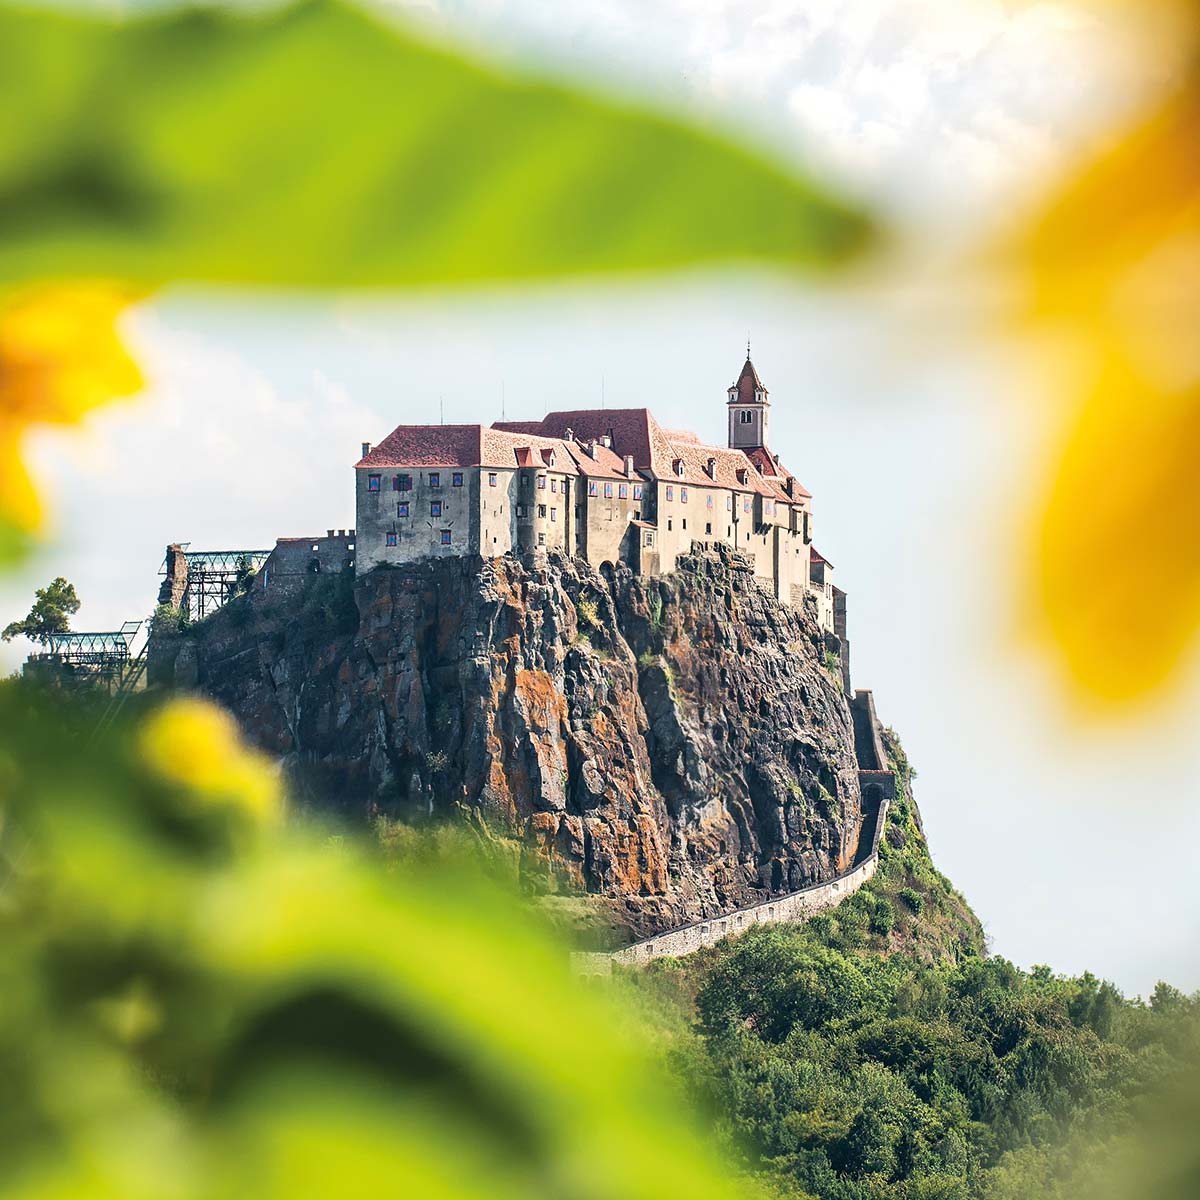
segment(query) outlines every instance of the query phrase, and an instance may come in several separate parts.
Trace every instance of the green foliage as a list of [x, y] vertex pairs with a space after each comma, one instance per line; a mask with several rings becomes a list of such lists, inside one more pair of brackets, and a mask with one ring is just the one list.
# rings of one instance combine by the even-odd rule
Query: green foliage
[[314, 575], [306, 584], [300, 607], [293, 619], [294, 624], [306, 637], [352, 634], [357, 630], [360, 618], [354, 595], [354, 576], [352, 568], [338, 572]]
[[[1200, 1080], [1200, 996], [1190, 998], [1161, 984], [1151, 1005], [1125, 1000], [1113, 986], [1089, 976], [1063, 978], [1041, 967], [1025, 973], [1003, 959], [927, 963], [905, 954], [883, 955], [825, 944], [820, 917], [800, 926], [759, 926], [710, 953], [676, 964], [675, 1003], [692, 995], [700, 1042], [672, 1055], [683, 1089], [701, 1094], [720, 1117], [717, 1131], [749, 1172], [774, 1176], [783, 1195], [790, 1187], [823, 1200], [910, 1200], [915, 1197], [979, 1200], [1090, 1195], [1104, 1171], [1079, 1190], [1058, 1192], [1058, 1183], [1095, 1155], [1111, 1169], [1123, 1153], [1137, 1152], [1132, 1117], [1141, 1098], [1185, 1069]], [[1187, 1151], [1180, 1122], [1174, 1160], [1198, 1161], [1194, 1138]], [[661, 984], [647, 973], [628, 982], [651, 992]], [[865, 897], [857, 908], [877, 920], [878, 898]], [[1191, 1192], [1161, 1192], [1178, 1200]], [[1194, 1094], [1186, 1111], [1200, 1110]]]
[[286, 285], [392, 285], [670, 268], [693, 263], [753, 259], [818, 267], [838, 262], [865, 243], [868, 223], [817, 185], [738, 144], [629, 106], [479, 66], [421, 43], [389, 20], [332, 0], [310, 0], [284, 9], [212, 7], [120, 17], [45, 9], [0, 8], [0, 210], [4, 215], [0, 279], [99, 277], [157, 284], [170, 279]]
[[188, 615], [185, 610], [180, 609], [170, 604], [158, 604], [152, 615], [150, 625], [150, 638], [177, 636], [185, 631], [189, 624]]
[[576, 604], [577, 618], [579, 625], [593, 629], [598, 629], [600, 624], [598, 608], [595, 601], [587, 598], [581, 598]]
[[840, 674], [841, 670], [841, 661], [839, 656], [833, 649], [825, 648], [823, 661], [826, 670], [835, 675]]
[[68, 631], [70, 627], [70, 617], [78, 611], [81, 603], [72, 584], [62, 577], [56, 577], [48, 586], [35, 590], [35, 601], [25, 618], [9, 623], [0, 634], [0, 638], [7, 642], [18, 636], [24, 636], [37, 643], [47, 645], [54, 634]]
[[899, 897], [908, 909], [916, 916], [920, 916], [924, 908], [924, 896], [918, 891], [908, 886], [899, 890]]
[[412, 856], [397, 870], [349, 836], [305, 821], [265, 826], [225, 792], [240, 770], [215, 744], [185, 764], [199, 782], [188, 785], [154, 767], [141, 746], [141, 724], [126, 711], [100, 741], [90, 738], [99, 713], [10, 684], [0, 688], [0, 778], [4, 800], [0, 1052], [9, 1101], [0, 1107], [0, 1195], [28, 1200], [100, 1197], [143, 1200], [254, 1196], [260, 1200], [409, 1195], [438, 1200], [587, 1197], [591, 1200], [733, 1200], [734, 1186], [651, 1059], [646, 1040], [627, 1013], [571, 977], [565, 952], [524, 904], [448, 854], [431, 863]]

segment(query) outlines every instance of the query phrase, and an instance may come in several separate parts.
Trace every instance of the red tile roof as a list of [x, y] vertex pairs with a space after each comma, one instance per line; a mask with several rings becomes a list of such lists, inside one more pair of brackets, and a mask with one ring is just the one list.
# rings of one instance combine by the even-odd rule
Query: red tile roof
[[388, 469], [406, 467], [491, 467], [513, 469], [523, 465], [534, 465], [546, 469], [551, 452], [556, 456], [555, 470], [575, 474], [575, 468], [568, 447], [561, 439], [503, 431], [479, 425], [400, 425], [355, 465], [360, 468]]
[[[748, 490], [786, 502], [792, 500], [783, 488], [783, 477], [768, 479], [744, 451], [705, 445], [692, 432], [678, 438], [660, 427], [647, 408], [633, 409], [599, 409], [550, 412], [536, 427], [544, 435], [564, 437], [569, 428], [577, 439], [586, 441], [606, 436], [611, 437], [616, 456], [631, 454], [638, 469], [663, 479], [670, 479], [694, 486], [715, 486]], [[717, 459], [716, 480], [708, 474], [707, 463], [710, 456]], [[739, 483], [735, 472], [740, 467], [748, 470], [747, 483]], [[684, 462], [684, 473], [679, 476], [674, 465], [678, 459]], [[776, 467], [766, 455], [773, 476]], [[809, 494], [800, 488], [797, 495]]]
[[[795, 478], [789, 470], [765, 447], [756, 447], [743, 451], [746, 455], [764, 475], [782, 479]], [[811, 498], [811, 493], [796, 479], [794, 485], [794, 498]]]
[[737, 397], [735, 403], [754, 403], [756, 398], [755, 391], [760, 391], [766, 396], [767, 390], [762, 383], [748, 355], [744, 365], [738, 378], [732, 386], [736, 389]]
[[810, 562], [828, 565], [832, 570], [834, 565], [821, 555], [813, 544], [810, 548]]
[[[539, 422], [502, 422], [490, 427], [475, 425], [400, 425], [356, 465], [361, 468], [444, 467], [548, 468], [551, 452], [556, 456], [555, 471], [611, 479], [626, 478], [624, 455], [631, 455], [637, 472], [694, 486], [718, 487], [752, 492], [786, 503], [811, 495], [796, 481], [792, 496], [784, 488], [791, 475], [764, 447], [744, 451], [702, 444], [694, 433], [662, 430], [647, 408], [553, 411]], [[610, 437], [611, 449], [599, 441]], [[565, 440], [569, 429], [576, 441]]]

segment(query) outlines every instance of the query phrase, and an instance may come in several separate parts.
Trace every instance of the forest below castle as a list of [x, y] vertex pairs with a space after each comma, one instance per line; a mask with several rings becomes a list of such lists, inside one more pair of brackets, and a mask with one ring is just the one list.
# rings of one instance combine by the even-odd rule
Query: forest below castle
[[[1200, 1064], [1200, 1001], [1161, 981], [1145, 1003], [1088, 974], [1065, 978], [1044, 965], [1025, 972], [1002, 957], [985, 957], [982, 931], [969, 908], [932, 863], [912, 798], [910, 769], [893, 735], [887, 737], [900, 794], [889, 815], [880, 869], [873, 881], [834, 910], [798, 925], [761, 927], [688, 958], [662, 960], [623, 975], [621, 986], [654, 1030], [683, 1093], [700, 1098], [725, 1153], [771, 1195], [784, 1200], [1055, 1200], [1148, 1193], [1118, 1191], [1126, 1156], [1151, 1125], [1164, 1137], [1191, 1138], [1194, 1103], [1163, 1109], [1162, 1092], [1186, 1083]], [[1197, 1194], [1185, 1179], [1176, 1195]]]

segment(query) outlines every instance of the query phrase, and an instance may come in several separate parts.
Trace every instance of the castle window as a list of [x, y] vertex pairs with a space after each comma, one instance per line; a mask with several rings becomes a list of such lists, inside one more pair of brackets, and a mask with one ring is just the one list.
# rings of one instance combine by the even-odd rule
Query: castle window
[[450, 545], [452, 542], [452, 533], [450, 529], [444, 529], [440, 531], [440, 545]]
[[545, 542], [546, 536], [544, 532], [539, 532], [537, 536], [537, 542], [539, 546], [544, 546]]
[[674, 497], [674, 489], [672, 485], [666, 485], [666, 501], [672, 501]]
[[604, 482], [604, 498], [610, 498], [613, 496], [613, 486], [611, 482]]
[[515, 514], [517, 518], [521, 518], [525, 516], [525, 506], [521, 504], [516, 504]]
[[399, 486], [398, 490], [403, 491], [408, 491], [412, 489], [412, 480], [410, 475], [403, 474], [396, 477], [399, 482]]
[[687, 503], [688, 499], [688, 492], [686, 487], [681, 487], [680, 492], [680, 497], [681, 503]]
[[748, 496], [744, 498], [744, 513], [750, 513], [751, 509], [751, 500]]
[[558, 488], [558, 482], [556, 478], [552, 478], [550, 481], [550, 488], [551, 492], [557, 492]]
[[590, 479], [588, 486], [588, 495], [594, 497], [598, 495], [598, 485], [596, 481]]
[[489, 487], [496, 487], [498, 482], [498, 477], [496, 472], [490, 472], [488, 477]]
[[546, 485], [546, 475], [539, 475], [537, 479], [537, 487], [540, 489], [545, 489]]
[[706, 523], [705, 530], [707, 536], [712, 534], [712, 523]]
[[442, 503], [439, 501], [431, 502], [430, 511], [432, 517], [438, 517], [442, 515]]
[[625, 483], [618, 486], [618, 494], [619, 498], [624, 499], [628, 498], [628, 487]]
[[714, 498], [710, 493], [707, 497], [707, 507], [711, 510], [714, 506]]
[[463, 472], [454, 472], [452, 475], [452, 487], [462, 487], [464, 482], [464, 477]]
[[681, 522], [681, 529], [686, 531], [687, 527], [687, 519], [683, 518]]
[[537, 507], [537, 516], [543, 520], [547, 514], [547, 506], [543, 504], [539, 504]]
[[739, 410], [739, 422], [742, 424], [750, 424], [753, 420], [753, 413], [749, 410]]
[[431, 472], [429, 475], [429, 486], [432, 488], [440, 488], [440, 472]]
[[672, 531], [673, 527], [673, 520], [670, 518], [668, 518], [667, 523], [667, 527], [668, 531]]
[[651, 531], [646, 531], [644, 538], [644, 544], [647, 546], [653, 546], [653, 535]]
[[400, 491], [400, 475], [392, 476], [391, 486], [393, 491]]
[[397, 534], [394, 532], [387, 532], [385, 535], [385, 546], [393, 547], [397, 545]]
[[404, 501], [397, 504], [397, 517], [402, 518], [408, 518], [410, 514], [410, 507], [409, 502]]
[[555, 523], [557, 519], [557, 509], [552, 507], [550, 510], [550, 520]]
[[640, 501], [643, 497], [643, 485], [639, 484], [633, 484], [633, 498]]
[[380, 492], [381, 475], [368, 475], [368, 481], [367, 490], [370, 492]]

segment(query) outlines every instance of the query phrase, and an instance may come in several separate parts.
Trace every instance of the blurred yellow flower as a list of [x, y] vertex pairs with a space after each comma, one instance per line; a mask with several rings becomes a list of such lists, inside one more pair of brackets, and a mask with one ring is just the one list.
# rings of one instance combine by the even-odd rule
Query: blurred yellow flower
[[1052, 199], [1020, 244], [1018, 259], [1028, 269], [1024, 317], [1059, 338], [1073, 356], [1077, 409], [1064, 438], [1054, 476], [1041, 502], [1037, 598], [1037, 616], [1083, 697], [1106, 704], [1135, 702], [1169, 681], [1184, 660], [1200, 625], [1200, 473], [1194, 464], [1200, 448], [1200, 344], [1194, 334], [1200, 306], [1200, 73], [1193, 66], [1173, 95], [1127, 130]]
[[68, 424], [78, 421], [86, 412], [116, 397], [137, 392], [143, 379], [116, 332], [117, 319], [135, 297], [129, 291], [108, 283], [77, 283], [33, 287], [0, 298], [0, 523], [27, 532], [37, 528], [42, 511], [20, 456], [20, 440], [30, 424]]
[[283, 794], [278, 772], [266, 757], [247, 747], [242, 741], [236, 723], [227, 712], [201, 699], [192, 697], [173, 700], [150, 718], [139, 735], [142, 757], [162, 776], [185, 786], [211, 800], [228, 802], [244, 810], [259, 823], [275, 821], [283, 811]]

